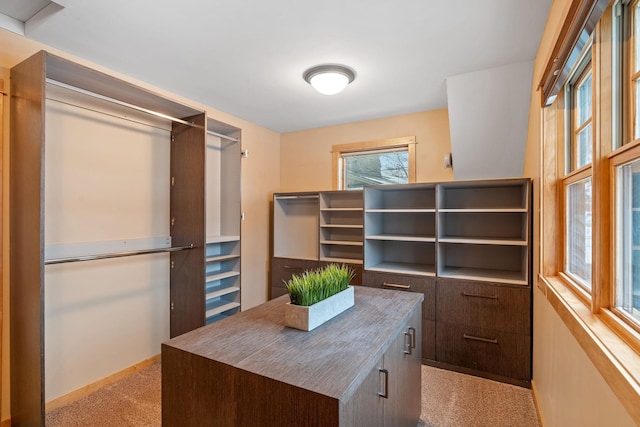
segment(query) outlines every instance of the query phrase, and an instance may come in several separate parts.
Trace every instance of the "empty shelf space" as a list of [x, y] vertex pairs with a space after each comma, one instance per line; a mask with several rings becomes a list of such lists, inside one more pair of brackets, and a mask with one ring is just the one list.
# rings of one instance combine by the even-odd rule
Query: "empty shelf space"
[[217, 287], [211, 287], [209, 290], [208, 288], [205, 295], [207, 301], [212, 300], [210, 299], [218, 298], [222, 296], [234, 293], [240, 291], [240, 288], [236, 286], [232, 286], [230, 287], [223, 287], [225, 288]]
[[452, 209], [442, 208], [437, 210], [441, 213], [526, 213], [528, 209], [524, 208], [480, 208], [458, 209]]
[[219, 255], [207, 257], [206, 260], [207, 263], [218, 262], [235, 259], [239, 259], [241, 255], [233, 254], [229, 254], [225, 255]]
[[355, 246], [363, 246], [363, 242], [361, 241], [356, 241], [336, 240], [324, 240], [320, 242], [320, 243], [324, 245], [334, 245]]
[[214, 236], [207, 236], [206, 238], [206, 242], [207, 244], [214, 243], [220, 243], [237, 241], [241, 240], [239, 235], [216, 235]]
[[321, 260], [322, 261], [337, 263], [357, 264], [361, 264], [364, 262], [360, 259], [349, 258], [343, 257], [322, 257]]
[[372, 271], [391, 273], [396, 273], [429, 276], [435, 276], [435, 265], [431, 264], [406, 263], [398, 262], [391, 262], [385, 261], [369, 267], [365, 269]]
[[237, 276], [241, 275], [240, 274], [240, 273], [236, 271], [226, 271], [228, 272], [223, 272], [212, 274], [206, 276], [206, 282], [211, 282]]
[[213, 307], [206, 310], [206, 317], [207, 319], [214, 316], [236, 308], [240, 308], [240, 303], [236, 302], [223, 302], [219, 305], [213, 305]]
[[366, 209], [365, 213], [434, 213], [437, 211], [434, 209], [422, 209], [424, 208], [418, 209], [399, 209], [395, 208], [397, 209]]
[[364, 228], [362, 224], [323, 224], [319, 227], [324, 228], [337, 228], [356, 229], [360, 229]]
[[419, 242], [435, 242], [435, 236], [427, 236], [411, 235], [389, 234], [380, 234], [376, 235], [369, 235], [364, 238], [371, 240], [383, 240], [396, 241]]
[[527, 246], [527, 242], [523, 240], [518, 240], [495, 238], [490, 238], [480, 237], [476, 238], [470, 237], [448, 237], [444, 236], [439, 238], [438, 241], [442, 243], [463, 243], [468, 244], [491, 245], [516, 246]]
[[521, 209], [527, 210], [528, 206], [528, 180], [514, 180], [510, 182], [503, 181], [501, 182], [468, 182], [439, 184], [439, 202], [438, 207], [441, 209], [452, 209], [487, 210], [504, 209], [508, 210]]
[[445, 277], [461, 279], [475, 280], [513, 284], [523, 285], [527, 285], [528, 281], [526, 275], [521, 271], [510, 271], [476, 268], [462, 267], [446, 267], [439, 272], [439, 277]]
[[322, 213], [323, 212], [362, 212], [363, 208], [362, 207], [356, 208], [346, 207], [348, 208], [321, 208]]

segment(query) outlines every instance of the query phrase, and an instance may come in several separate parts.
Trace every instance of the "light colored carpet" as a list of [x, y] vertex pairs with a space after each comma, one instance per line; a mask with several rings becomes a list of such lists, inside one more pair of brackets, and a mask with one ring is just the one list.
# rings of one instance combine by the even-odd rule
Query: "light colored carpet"
[[[533, 400], [531, 390], [422, 365], [422, 414], [418, 427], [497, 427], [501, 426], [536, 427], [540, 426]], [[156, 364], [119, 382], [101, 389], [85, 397], [46, 414], [46, 427], [108, 427], [113, 426], [156, 427], [161, 425], [161, 413], [160, 406], [161, 396], [160, 365]]]

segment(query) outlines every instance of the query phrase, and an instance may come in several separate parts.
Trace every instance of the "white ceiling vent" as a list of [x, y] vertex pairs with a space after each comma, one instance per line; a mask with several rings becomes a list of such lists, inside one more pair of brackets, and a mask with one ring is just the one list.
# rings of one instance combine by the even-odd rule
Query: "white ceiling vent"
[[3, 0], [0, 4], [0, 27], [1, 27], [24, 36], [29, 25], [34, 24], [64, 8], [66, 0], [55, 1], [45, 0]]

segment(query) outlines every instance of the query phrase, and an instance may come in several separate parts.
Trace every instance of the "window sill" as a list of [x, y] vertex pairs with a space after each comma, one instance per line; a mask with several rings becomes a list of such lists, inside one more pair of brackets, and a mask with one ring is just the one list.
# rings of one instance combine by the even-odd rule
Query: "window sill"
[[593, 314], [588, 306], [558, 277], [550, 277], [540, 276], [541, 291], [545, 294], [548, 301], [558, 314], [599, 372], [636, 423], [640, 424], [640, 356], [631, 344], [622, 339], [609, 325], [607, 321], [611, 315], [605, 314]]

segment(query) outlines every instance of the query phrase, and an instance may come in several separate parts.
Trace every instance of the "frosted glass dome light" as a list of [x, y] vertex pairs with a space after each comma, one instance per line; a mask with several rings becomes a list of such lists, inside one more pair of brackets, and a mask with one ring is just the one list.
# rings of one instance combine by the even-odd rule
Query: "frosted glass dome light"
[[347, 85], [351, 83], [355, 77], [355, 72], [346, 66], [338, 65], [320, 65], [308, 69], [303, 75], [304, 80], [308, 82], [311, 86], [319, 92], [326, 95], [333, 95], [338, 93], [345, 89]]

